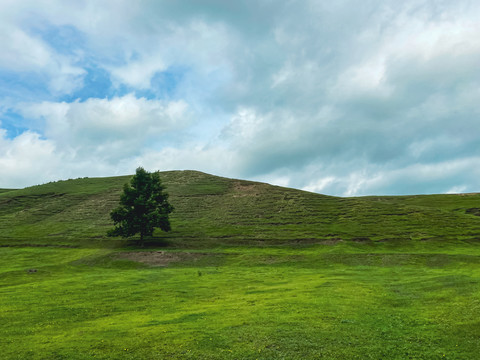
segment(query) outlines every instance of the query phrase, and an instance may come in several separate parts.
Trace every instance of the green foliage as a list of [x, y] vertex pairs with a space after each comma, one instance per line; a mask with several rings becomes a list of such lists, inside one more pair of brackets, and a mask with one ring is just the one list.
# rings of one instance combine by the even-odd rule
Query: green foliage
[[130, 183], [124, 185], [123, 193], [120, 198], [120, 206], [112, 210], [111, 217], [116, 227], [108, 232], [108, 236], [115, 236], [130, 237], [138, 233], [140, 234], [140, 242], [143, 243], [144, 236], [152, 236], [155, 228], [159, 228], [163, 231], [167, 232], [171, 230], [169, 219], [169, 214], [173, 211], [173, 207], [168, 202], [168, 194], [164, 192], [164, 187], [161, 182], [159, 172], [149, 173], [142, 168], [138, 168]]

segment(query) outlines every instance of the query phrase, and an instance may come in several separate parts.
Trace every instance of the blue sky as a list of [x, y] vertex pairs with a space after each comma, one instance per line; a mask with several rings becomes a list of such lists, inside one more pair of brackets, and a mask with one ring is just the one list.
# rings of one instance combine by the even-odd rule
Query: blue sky
[[21, 187], [68, 178], [132, 174], [139, 165], [151, 170], [194, 169], [222, 176], [263, 181], [333, 195], [406, 194], [480, 192], [480, 3], [472, 1], [319, 1], [225, 1], [221, 0], [59, 1], [0, 0], [0, 187]]

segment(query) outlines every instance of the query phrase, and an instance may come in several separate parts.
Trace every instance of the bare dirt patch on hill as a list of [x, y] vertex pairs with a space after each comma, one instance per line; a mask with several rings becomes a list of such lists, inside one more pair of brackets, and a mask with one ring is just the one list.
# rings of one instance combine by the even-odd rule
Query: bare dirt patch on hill
[[254, 197], [258, 196], [265, 191], [266, 186], [265, 184], [253, 183], [248, 183], [236, 182], [233, 186], [234, 192], [233, 196], [236, 197]]

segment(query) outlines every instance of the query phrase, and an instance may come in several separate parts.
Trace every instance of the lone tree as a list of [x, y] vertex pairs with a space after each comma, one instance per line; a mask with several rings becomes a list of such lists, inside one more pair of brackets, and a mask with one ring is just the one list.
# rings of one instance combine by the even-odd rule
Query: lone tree
[[110, 213], [111, 218], [114, 222], [115, 228], [108, 232], [108, 236], [116, 236], [129, 237], [139, 233], [140, 235], [140, 242], [143, 246], [143, 241], [145, 236], [152, 236], [155, 228], [159, 228], [164, 231], [170, 231], [169, 214], [174, 210], [173, 206], [168, 203], [168, 194], [164, 192], [165, 187], [162, 184], [159, 176], [159, 172], [150, 173], [139, 167], [130, 182], [124, 185], [124, 191], [120, 198], [120, 205]]

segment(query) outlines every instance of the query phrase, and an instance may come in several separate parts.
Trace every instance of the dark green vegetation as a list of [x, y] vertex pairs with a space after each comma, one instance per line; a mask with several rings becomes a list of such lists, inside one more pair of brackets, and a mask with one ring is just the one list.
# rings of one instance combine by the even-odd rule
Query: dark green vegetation
[[0, 193], [11, 191], [13, 190], [11, 189], [0, 189]]
[[140, 244], [143, 245], [145, 236], [152, 237], [153, 233], [156, 228], [167, 232], [171, 230], [171, 226], [169, 220], [169, 214], [173, 211], [173, 207], [168, 202], [168, 193], [164, 193], [164, 187], [161, 182], [159, 172], [150, 173], [140, 167], [130, 181], [131, 182], [124, 185], [123, 193], [120, 197], [120, 205], [112, 210], [110, 214], [111, 218], [114, 222], [115, 228], [108, 231], [108, 236], [121, 236], [125, 238], [131, 237], [137, 234], [140, 234]]
[[158, 232], [149, 249], [137, 249], [126, 240], [106, 238], [106, 232], [112, 225], [108, 214], [117, 204], [123, 186], [131, 177], [70, 180], [0, 193], [0, 342], [3, 359], [59, 359], [110, 358], [183, 359], [477, 359], [480, 352], [480, 242], [480, 194], [391, 197], [335, 198], [262, 184], [221, 178], [194, 171], [160, 173], [175, 210], [171, 215], [172, 232]]

